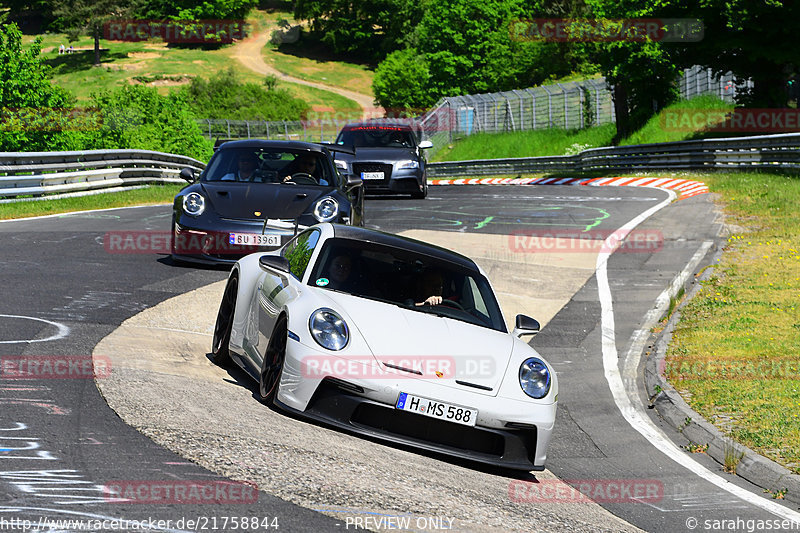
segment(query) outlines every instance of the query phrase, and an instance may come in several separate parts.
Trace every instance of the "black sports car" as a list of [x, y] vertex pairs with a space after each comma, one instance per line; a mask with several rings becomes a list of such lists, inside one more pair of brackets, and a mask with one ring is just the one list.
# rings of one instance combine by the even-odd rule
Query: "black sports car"
[[360, 177], [341, 175], [334, 164], [333, 153], [348, 148], [290, 141], [247, 140], [226, 142], [219, 147], [196, 182], [187, 168], [180, 175], [191, 182], [174, 198], [172, 229], [172, 257], [177, 260], [211, 263], [232, 263], [248, 253], [279, 248], [300, 231], [321, 221], [363, 226], [363, 192]]
[[336, 139], [336, 145], [354, 146], [356, 154], [336, 154], [336, 164], [339, 169], [363, 180], [365, 190], [370, 193], [377, 192], [408, 194], [415, 198], [426, 198], [427, 192], [426, 163], [423, 150], [432, 146], [430, 141], [420, 141], [417, 133], [411, 125], [405, 123], [367, 122], [345, 125]]

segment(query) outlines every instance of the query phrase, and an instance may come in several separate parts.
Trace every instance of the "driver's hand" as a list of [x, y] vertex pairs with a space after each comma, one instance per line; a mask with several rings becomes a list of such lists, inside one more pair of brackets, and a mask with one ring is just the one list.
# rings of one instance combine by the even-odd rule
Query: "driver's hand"
[[289, 175], [285, 177], [284, 177], [282, 181], [284, 183], [291, 181], [292, 177], [293, 176]]
[[443, 299], [441, 296], [430, 296], [421, 304], [424, 305], [438, 305], [442, 303]]

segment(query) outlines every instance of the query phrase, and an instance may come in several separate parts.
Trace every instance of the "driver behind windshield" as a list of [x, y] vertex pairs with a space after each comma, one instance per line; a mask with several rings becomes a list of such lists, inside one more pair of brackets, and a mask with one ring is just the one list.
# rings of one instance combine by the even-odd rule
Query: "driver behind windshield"
[[296, 177], [311, 177], [316, 182], [322, 185], [328, 185], [327, 180], [320, 178], [320, 173], [318, 170], [318, 158], [312, 154], [308, 153], [303, 153], [298, 155], [283, 169], [282, 174], [284, 175], [283, 182], [287, 182], [291, 181]]

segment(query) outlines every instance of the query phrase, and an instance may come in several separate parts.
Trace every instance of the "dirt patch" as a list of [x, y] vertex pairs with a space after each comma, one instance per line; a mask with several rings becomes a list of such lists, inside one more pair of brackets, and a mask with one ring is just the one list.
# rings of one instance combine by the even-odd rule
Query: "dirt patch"
[[126, 55], [131, 58], [144, 59], [153, 59], [161, 57], [161, 53], [151, 52], [130, 52]]

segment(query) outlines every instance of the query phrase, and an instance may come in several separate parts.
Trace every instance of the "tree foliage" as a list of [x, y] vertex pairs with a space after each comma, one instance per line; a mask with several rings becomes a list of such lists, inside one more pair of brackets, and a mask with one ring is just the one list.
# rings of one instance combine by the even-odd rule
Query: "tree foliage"
[[193, 0], [143, 0], [141, 5], [138, 9], [139, 14], [144, 18], [161, 19], [169, 19], [179, 21], [208, 20], [242, 20], [258, 4], [257, 0], [207, 0], [199, 3]]
[[304, 117], [309, 108], [306, 102], [292, 96], [287, 90], [270, 88], [269, 85], [239, 82], [233, 68], [227, 70], [220, 72], [210, 79], [194, 78], [191, 84], [184, 89], [186, 97], [198, 118], [212, 118], [250, 120], [299, 120]]

